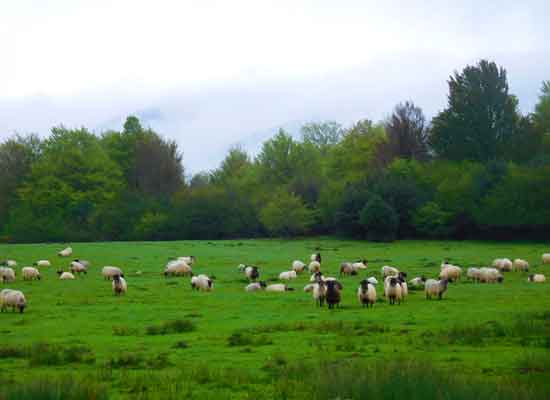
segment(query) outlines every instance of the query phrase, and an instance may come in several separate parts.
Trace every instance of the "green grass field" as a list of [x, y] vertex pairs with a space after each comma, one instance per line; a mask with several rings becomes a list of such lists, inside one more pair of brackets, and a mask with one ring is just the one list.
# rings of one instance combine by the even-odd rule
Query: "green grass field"
[[[422, 291], [412, 291], [404, 304], [393, 307], [380, 300], [372, 310], [362, 309], [355, 296], [360, 277], [342, 277], [344, 292], [341, 310], [317, 309], [310, 294], [302, 290], [310, 275], [303, 274], [289, 284], [297, 291], [284, 293], [244, 292], [245, 278], [236, 268], [239, 263], [257, 264], [261, 267], [262, 280], [276, 280], [278, 273], [290, 269], [293, 259], [307, 260], [317, 248], [322, 254], [324, 275], [337, 275], [340, 262], [368, 258], [370, 268], [360, 276], [380, 276], [380, 266], [393, 265], [408, 273], [408, 279], [418, 275], [436, 277], [443, 257], [460, 266], [488, 266], [495, 257], [522, 258], [530, 262], [532, 271], [549, 274], [550, 266], [541, 266], [541, 253], [550, 251], [550, 244], [535, 243], [426, 241], [404, 241], [388, 244], [317, 238], [302, 240], [256, 240], [73, 244], [74, 253], [71, 259], [60, 259], [56, 254], [63, 245], [0, 245], [0, 258], [17, 260], [18, 281], [3, 286], [24, 291], [29, 305], [24, 314], [0, 313], [0, 398], [155, 398], [233, 398], [237, 399], [286, 398], [364, 398], [378, 387], [382, 394], [401, 389], [407, 398], [474, 398], [468, 390], [488, 390], [481, 398], [550, 398], [550, 284], [528, 284], [526, 273], [506, 273], [504, 284], [484, 285], [463, 281], [451, 285], [443, 301], [426, 301]], [[182, 255], [195, 255], [198, 259], [193, 272], [215, 275], [215, 289], [209, 293], [192, 292], [188, 278], [165, 278], [161, 275], [167, 261]], [[123, 268], [129, 287], [127, 295], [115, 298], [109, 283], [99, 273], [103, 265], [115, 265]], [[58, 281], [55, 269], [67, 266], [73, 257], [92, 261], [90, 273], [73, 281]], [[39, 259], [49, 259], [54, 266], [42, 270], [42, 281], [22, 282], [19, 270]], [[450, 397], [428, 396], [441, 390], [454, 394]], [[55, 391], [69, 390], [73, 394], [56, 397]], [[377, 285], [378, 297], [382, 298], [382, 284]]]

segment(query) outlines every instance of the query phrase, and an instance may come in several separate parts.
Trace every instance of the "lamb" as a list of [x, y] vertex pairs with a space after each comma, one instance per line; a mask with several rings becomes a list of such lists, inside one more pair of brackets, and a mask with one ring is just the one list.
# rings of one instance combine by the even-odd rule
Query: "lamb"
[[262, 281], [258, 282], [254, 282], [250, 284], [245, 287], [245, 291], [250, 292], [264, 290], [266, 287], [266, 283]]
[[165, 267], [164, 275], [165, 277], [172, 276], [179, 276], [192, 275], [192, 268], [184, 261], [177, 260], [173, 261], [169, 261]]
[[467, 278], [475, 282], [478, 282], [480, 279], [481, 274], [481, 270], [477, 268], [473, 267], [467, 269]]
[[426, 299], [431, 300], [433, 296], [437, 296], [441, 300], [443, 295], [446, 291], [448, 287], [448, 280], [444, 279], [440, 280], [428, 279], [425, 284], [425, 291]]
[[112, 289], [115, 296], [118, 296], [127, 292], [127, 283], [124, 278], [119, 275], [115, 275], [113, 278], [112, 285]]
[[315, 261], [319, 263], [321, 263], [321, 255], [318, 251], [318, 253], [315, 253], [311, 255], [310, 260], [311, 261]]
[[315, 301], [315, 303], [319, 305], [319, 307], [323, 307], [326, 298], [327, 292], [327, 283], [323, 282], [324, 281], [320, 281], [314, 284], [313, 285], [313, 292], [312, 294]]
[[539, 283], [544, 283], [546, 279], [544, 275], [542, 274], [533, 274], [528, 276], [528, 282]]
[[247, 278], [251, 281], [255, 281], [260, 278], [259, 268], [256, 266], [251, 266], [243, 264], [239, 264], [239, 270], [245, 274]]
[[207, 276], [203, 274], [197, 276], [193, 276], [191, 279], [191, 286], [193, 290], [211, 291], [213, 288], [213, 280]]
[[292, 269], [297, 273], [301, 273], [305, 270], [306, 264], [301, 261], [297, 260], [294, 260], [292, 264]]
[[389, 266], [383, 266], [381, 269], [381, 273], [384, 279], [385, 278], [389, 276], [396, 276], [399, 274], [399, 270], [396, 268]]
[[335, 280], [326, 281], [326, 293], [325, 298], [329, 309], [333, 309], [335, 307], [340, 307], [341, 296], [341, 292], [343, 289], [341, 283]]
[[508, 272], [512, 271], [513, 264], [511, 260], [507, 258], [502, 258], [504, 259], [495, 259], [493, 262], [492, 266], [498, 269], [499, 271], [504, 272]]
[[295, 271], [293, 269], [292, 271], [288, 271], [282, 272], [279, 274], [279, 279], [282, 280], [291, 280], [296, 279], [297, 275]]
[[62, 250], [58, 253], [58, 256], [63, 257], [68, 257], [72, 255], [73, 251], [71, 247], [68, 247]]
[[513, 264], [514, 270], [519, 271], [528, 272], [529, 270], [529, 264], [527, 261], [520, 259], [515, 259], [513, 262]]
[[75, 278], [75, 277], [72, 273], [68, 272], [64, 272], [60, 270], [56, 272], [59, 276], [59, 279], [62, 280], [74, 280]]
[[69, 269], [74, 274], [78, 273], [78, 274], [82, 273], [87, 274], [87, 267], [82, 264], [82, 263], [75, 261], [71, 262]]
[[375, 286], [365, 279], [361, 281], [357, 293], [358, 299], [360, 303], [364, 308], [365, 306], [368, 308], [370, 304], [371, 309], [376, 301], [376, 291]]
[[40, 260], [36, 262], [32, 265], [39, 267], [50, 267], [51, 265], [51, 263], [47, 260]]
[[3, 289], [5, 290], [0, 291], [0, 311], [3, 312], [8, 308], [6, 307], [12, 307], [12, 311], [15, 312], [16, 308], [20, 313], [23, 313], [26, 307], [27, 303], [26, 299], [24, 295], [21, 291], [8, 289]]
[[447, 266], [443, 266], [439, 276], [441, 280], [442, 279], [448, 280], [450, 282], [458, 281], [460, 278], [462, 271], [460, 267], [448, 264], [445, 265]]
[[192, 256], [186, 256], [180, 257], [176, 260], [178, 261], [182, 261], [186, 263], [187, 265], [192, 266], [196, 261], [196, 257], [191, 255]]
[[282, 284], [273, 284], [267, 286], [266, 289], [267, 292], [278, 292], [293, 291], [294, 289], [287, 286], [288, 285]]
[[36, 279], [40, 280], [41, 276], [39, 270], [33, 267], [23, 267], [21, 271], [23, 279], [24, 280], [31, 280]]
[[320, 271], [321, 266], [320, 262], [316, 261], [313, 261], [309, 264], [308, 269], [310, 273], [315, 273]]
[[121, 269], [117, 267], [111, 266], [104, 266], [102, 270], [102, 276], [107, 280], [111, 280], [115, 277], [113, 276], [119, 275], [124, 278], [124, 275]]
[[388, 285], [386, 289], [386, 295], [388, 298], [390, 305], [394, 305], [397, 302], [399, 306], [401, 304], [402, 296], [402, 288], [397, 277], [387, 277], [389, 278]]
[[427, 279], [423, 276], [419, 277], [416, 277], [409, 282], [411, 286], [415, 288], [424, 287], [426, 280]]
[[15, 272], [12, 268], [6, 267], [0, 267], [0, 281], [4, 283], [7, 283], [15, 281], [16, 277], [16, 273]]
[[542, 256], [542, 263], [545, 264], [550, 264], [550, 253], [544, 253]]

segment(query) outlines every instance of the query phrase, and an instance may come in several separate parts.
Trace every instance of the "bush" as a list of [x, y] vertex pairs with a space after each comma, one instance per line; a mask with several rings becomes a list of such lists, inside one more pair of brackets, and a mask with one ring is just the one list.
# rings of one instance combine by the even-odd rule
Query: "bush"
[[395, 240], [399, 225], [399, 218], [394, 209], [385, 202], [378, 196], [373, 196], [367, 203], [361, 211], [360, 214], [359, 221], [366, 231], [367, 239], [375, 241], [391, 241]]
[[168, 321], [158, 326], [153, 325], [146, 328], [146, 335], [162, 335], [178, 333], [190, 332], [196, 329], [195, 325], [192, 321], [188, 320], [176, 320], [172, 321]]
[[451, 214], [445, 211], [435, 202], [429, 202], [419, 209], [413, 216], [413, 223], [416, 230], [420, 233], [429, 237], [437, 237], [448, 236], [451, 232], [452, 228], [450, 225]]

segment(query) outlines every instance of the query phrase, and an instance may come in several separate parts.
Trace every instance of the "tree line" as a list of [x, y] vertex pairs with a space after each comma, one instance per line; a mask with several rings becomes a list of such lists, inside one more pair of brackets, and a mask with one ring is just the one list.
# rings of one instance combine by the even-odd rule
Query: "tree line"
[[420, 107], [409, 101], [398, 104], [387, 119], [376, 123], [365, 118], [347, 129], [335, 122], [314, 122], [303, 125], [300, 140], [281, 130], [264, 144], [254, 159], [240, 147], [232, 147], [217, 169], [185, 178], [182, 153], [174, 141], [167, 140], [151, 129], [143, 127], [136, 116], [128, 117], [121, 131], [107, 131], [98, 136], [85, 129], [52, 128], [51, 135], [42, 140], [36, 135], [14, 136], [0, 144], [0, 241], [8, 242], [201, 239], [328, 234], [387, 241], [399, 238], [511, 238], [544, 237], [550, 227], [550, 83], [543, 82], [538, 103], [532, 113], [524, 115], [519, 111], [517, 98], [509, 93], [506, 71], [492, 62], [483, 60], [449, 77], [448, 104], [429, 122]]

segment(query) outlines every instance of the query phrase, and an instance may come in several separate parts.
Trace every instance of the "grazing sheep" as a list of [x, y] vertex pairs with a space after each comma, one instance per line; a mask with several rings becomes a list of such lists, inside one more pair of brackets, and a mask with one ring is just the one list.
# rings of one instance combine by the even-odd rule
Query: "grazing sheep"
[[318, 251], [318, 253], [315, 253], [311, 255], [310, 260], [311, 261], [315, 261], [319, 263], [321, 263], [321, 255]]
[[196, 261], [196, 257], [191, 255], [192, 256], [186, 256], [180, 257], [176, 260], [178, 261], [182, 261], [185, 262], [188, 266], [192, 266]]
[[12, 282], [16, 280], [16, 275], [15, 271], [11, 268], [7, 267], [0, 267], [0, 281], [3, 283], [7, 283]]
[[502, 283], [503, 281], [503, 276], [500, 272], [500, 271], [495, 268], [488, 268], [484, 267], [479, 269], [479, 282], [484, 283]]
[[91, 263], [88, 261], [87, 260], [75, 259], [74, 262], [80, 263], [82, 265], [87, 269], [91, 266]]
[[85, 267], [82, 263], [75, 261], [71, 262], [71, 263], [69, 268], [72, 273], [75, 274], [77, 273], [80, 274], [82, 273], [87, 274], [87, 267]]
[[336, 307], [340, 307], [341, 296], [341, 292], [343, 288], [342, 284], [336, 280], [326, 281], [326, 293], [325, 298], [329, 309]]
[[318, 304], [319, 307], [323, 307], [326, 298], [327, 292], [327, 285], [328, 284], [323, 281], [316, 282], [318, 283], [313, 284], [313, 292], [312, 294], [316, 304]]
[[58, 276], [59, 274], [59, 279], [62, 280], [74, 280], [75, 278], [75, 277], [72, 273], [68, 272], [64, 272], [60, 270], [61, 271], [57, 271]]
[[2, 261], [0, 264], [2, 266], [13, 268], [15, 268], [17, 266], [17, 262], [14, 260], [4, 260], [6, 261]]
[[297, 273], [301, 273], [305, 270], [306, 266], [306, 264], [301, 261], [297, 260], [294, 260], [292, 264], [292, 269]]
[[63, 257], [68, 257], [72, 255], [73, 251], [71, 247], [68, 247], [62, 250], [58, 253], [58, 256]]
[[33, 267], [23, 267], [21, 271], [23, 279], [24, 280], [31, 280], [36, 279], [40, 280], [41, 276], [39, 270]]
[[174, 260], [167, 263], [165, 267], [164, 274], [165, 277], [172, 276], [181, 276], [192, 275], [192, 268], [184, 261]]
[[361, 281], [357, 293], [358, 299], [360, 303], [364, 308], [366, 305], [367, 309], [370, 306], [372, 308], [376, 301], [376, 291], [375, 287], [372, 283], [365, 279]]
[[36, 262], [32, 265], [39, 267], [50, 267], [51, 265], [51, 263], [47, 260], [40, 260]]
[[117, 267], [111, 266], [104, 266], [102, 270], [102, 276], [107, 280], [111, 280], [115, 277], [113, 276], [119, 275], [124, 278], [124, 275], [121, 269]]
[[431, 300], [433, 296], [437, 296], [441, 300], [443, 295], [446, 291], [448, 287], [448, 280], [444, 279], [440, 280], [428, 279], [425, 284], [425, 291], [426, 299]]
[[528, 276], [528, 282], [539, 283], [544, 283], [546, 279], [544, 275], [542, 274], [533, 274]]
[[512, 271], [513, 265], [513, 264], [511, 260], [507, 258], [502, 258], [504, 259], [495, 259], [493, 262], [492, 266], [502, 272], [508, 272]]
[[368, 267], [368, 261], [365, 259], [361, 260], [359, 260], [353, 263], [352, 262], [352, 266], [355, 271], [367, 269]]
[[386, 290], [386, 295], [389, 301], [390, 305], [394, 305], [397, 301], [398, 306], [401, 304], [402, 296], [402, 288], [397, 277], [389, 277], [388, 284]]
[[478, 268], [472, 267], [467, 269], [467, 273], [466, 275], [468, 279], [474, 281], [474, 282], [478, 282], [480, 279], [481, 274], [481, 270]]
[[271, 284], [273, 285], [269, 285], [266, 287], [266, 291], [271, 292], [278, 292], [293, 291], [294, 289], [287, 286], [288, 285], [282, 284]]
[[258, 266], [251, 266], [243, 264], [239, 264], [239, 270], [245, 274], [247, 278], [251, 281], [255, 281], [259, 279], [260, 275]]
[[424, 287], [426, 280], [427, 279], [423, 276], [419, 277], [416, 277], [409, 282], [410, 286], [416, 288]]
[[460, 267], [448, 264], [445, 265], [447, 266], [443, 266], [439, 276], [441, 280], [442, 279], [448, 280], [450, 282], [458, 281], [460, 278], [462, 271]]
[[310, 273], [313, 273], [320, 272], [321, 266], [321, 264], [317, 261], [313, 261], [309, 264], [308, 269]]
[[211, 291], [213, 288], [213, 280], [206, 275], [202, 274], [200, 275], [191, 277], [191, 286], [193, 290], [201, 291]]
[[293, 269], [292, 271], [288, 271], [282, 272], [279, 274], [279, 279], [282, 280], [291, 280], [296, 279], [297, 275], [295, 271]]
[[119, 275], [115, 275], [113, 278], [112, 285], [112, 289], [115, 296], [118, 296], [127, 292], [127, 283], [124, 278]]
[[245, 287], [245, 291], [250, 292], [264, 290], [266, 287], [267, 286], [265, 282], [261, 281], [259, 282], [255, 282], [251, 283]]
[[357, 274], [357, 270], [353, 267], [352, 263], [348, 262], [342, 262], [340, 266], [340, 276], [345, 275], [355, 275]]
[[16, 308], [20, 313], [23, 313], [25, 308], [27, 304], [26, 299], [24, 295], [21, 291], [8, 289], [3, 289], [5, 290], [0, 291], [0, 311], [3, 312], [8, 308], [6, 307], [12, 307], [12, 311], [15, 312]]
[[515, 259], [513, 262], [513, 264], [514, 270], [518, 271], [527, 272], [529, 271], [529, 264], [527, 261], [520, 259]]
[[542, 256], [542, 263], [545, 264], [550, 264], [550, 253], [544, 253]]
[[383, 266], [381, 269], [381, 273], [384, 279], [385, 278], [389, 276], [396, 276], [399, 274], [399, 270], [396, 268], [389, 266]]

